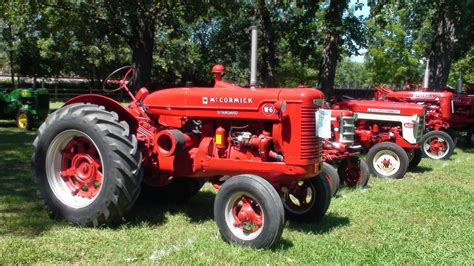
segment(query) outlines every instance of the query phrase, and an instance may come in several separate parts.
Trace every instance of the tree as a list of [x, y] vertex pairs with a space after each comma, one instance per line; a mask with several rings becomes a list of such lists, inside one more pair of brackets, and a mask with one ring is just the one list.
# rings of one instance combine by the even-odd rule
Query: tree
[[322, 60], [319, 73], [319, 82], [322, 90], [328, 95], [333, 90], [336, 68], [339, 57], [340, 37], [342, 34], [342, 18], [344, 10], [348, 7], [348, 0], [331, 0], [330, 4], [325, 16], [327, 30], [325, 34], [324, 48], [322, 56]]

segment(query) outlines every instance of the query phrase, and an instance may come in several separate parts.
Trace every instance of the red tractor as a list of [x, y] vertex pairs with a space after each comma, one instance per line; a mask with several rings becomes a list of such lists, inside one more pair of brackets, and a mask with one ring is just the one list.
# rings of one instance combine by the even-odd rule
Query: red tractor
[[450, 130], [450, 125], [453, 114], [453, 94], [448, 91], [439, 92], [419, 91], [394, 91], [384, 86], [377, 88], [375, 95], [375, 99], [381, 101], [388, 101], [414, 103], [424, 105], [427, 111], [425, 119], [426, 119], [426, 131], [422, 138], [421, 147], [424, 154], [431, 159], [448, 159], [454, 151], [455, 145], [452, 134]]
[[93, 94], [81, 95], [70, 100], [61, 108], [51, 114], [39, 129], [34, 144], [33, 162], [36, 180], [47, 210], [52, 217], [64, 219], [75, 224], [91, 226], [119, 223], [133, 206], [143, 185], [159, 193], [172, 193], [183, 198], [191, 197], [199, 190], [205, 181], [209, 181], [219, 188], [214, 204], [214, 217], [223, 239], [229, 242], [260, 248], [270, 247], [280, 239], [286, 217], [298, 221], [318, 221], [325, 215], [331, 200], [330, 187], [326, 179], [320, 175], [322, 145], [316, 131], [315, 112], [319, 109], [323, 94], [318, 90], [311, 88], [244, 88], [222, 81], [223, 65], [215, 65], [212, 70], [215, 75], [215, 85], [211, 88], [193, 86], [165, 89], [150, 93], [143, 87], [134, 95], [128, 90], [136, 72], [135, 67], [123, 67], [113, 72], [104, 82], [104, 90], [110, 91], [110, 86], [126, 91], [133, 100], [126, 107], [107, 97]]
[[394, 178], [398, 179], [403, 177], [408, 167], [415, 167], [421, 160], [421, 152], [419, 148], [419, 144], [424, 130], [424, 121], [425, 111], [423, 106], [407, 103], [385, 102], [366, 100], [356, 100], [345, 97], [337, 97], [331, 100], [333, 110], [349, 110], [353, 112], [357, 118], [355, 125], [355, 142], [360, 144], [368, 153], [366, 159], [371, 172], [379, 177]]
[[472, 147], [474, 147], [474, 84], [466, 83], [465, 86], [466, 89], [465, 92], [458, 91], [453, 97], [454, 108], [453, 117], [451, 125], [456, 129], [463, 130], [467, 130], [467, 134], [466, 139], [467, 143]]
[[340, 185], [351, 187], [358, 186], [363, 187], [367, 185], [369, 177], [369, 168], [367, 164], [363, 159], [359, 158], [360, 150], [360, 145], [354, 147], [355, 117], [351, 111], [347, 110], [330, 110], [320, 109], [319, 112], [324, 111], [330, 113], [331, 120], [330, 122], [331, 132], [330, 136], [322, 139], [323, 143], [323, 165], [322, 169], [323, 175], [327, 176], [331, 181], [331, 190], [334, 197]]

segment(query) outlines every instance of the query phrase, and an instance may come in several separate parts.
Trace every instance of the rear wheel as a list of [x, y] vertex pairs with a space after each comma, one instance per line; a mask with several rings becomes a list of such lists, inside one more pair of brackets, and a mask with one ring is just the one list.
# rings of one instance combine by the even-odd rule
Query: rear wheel
[[368, 181], [370, 173], [369, 168], [366, 162], [358, 157], [354, 156], [350, 156], [342, 160], [338, 168], [338, 173], [341, 179], [341, 183], [346, 186], [351, 187], [358, 186], [363, 187], [367, 186]]
[[409, 158], [409, 164], [408, 168], [411, 170], [415, 169], [418, 166], [422, 159], [423, 155], [422, 149], [418, 148], [417, 149], [413, 149], [409, 151], [406, 151]]
[[328, 180], [321, 174], [309, 179], [302, 180], [296, 183], [291, 187], [287, 188], [283, 191], [284, 195], [283, 203], [285, 208], [288, 219], [299, 222], [319, 222], [326, 212], [330, 204], [331, 198], [332, 196]]
[[38, 130], [38, 135], [33, 144], [34, 149], [33, 160], [35, 172], [35, 180], [38, 184], [40, 194], [44, 200], [45, 206], [50, 216], [54, 218], [63, 218], [72, 223], [81, 225], [96, 226], [119, 223], [135, 202], [139, 194], [142, 175], [140, 164], [141, 156], [135, 136], [130, 133], [128, 123], [118, 120], [118, 115], [96, 105], [79, 103], [69, 105], [53, 113]]
[[327, 181], [330, 187], [332, 197], [333, 196], [337, 193], [340, 185], [340, 178], [336, 169], [331, 165], [325, 162], [324, 161], [321, 171], [321, 175], [323, 175]]
[[23, 130], [29, 130], [32, 128], [33, 124], [33, 119], [31, 115], [28, 111], [24, 110], [20, 110], [17, 115], [16, 118], [16, 123], [17, 127]]
[[275, 189], [269, 182], [262, 178], [254, 175], [247, 174], [233, 177], [224, 182], [216, 197], [214, 205], [214, 214], [217, 225], [224, 240], [231, 243], [258, 248], [267, 248], [272, 246], [280, 239], [285, 221], [283, 205], [279, 196]]
[[451, 155], [454, 150], [454, 144], [453, 140], [449, 134], [443, 131], [429, 131], [423, 136], [422, 141], [422, 150], [425, 156], [429, 157], [429, 158], [437, 160], [441, 160], [448, 159]]
[[370, 170], [374, 175], [385, 178], [391, 178], [398, 179], [403, 177], [408, 167], [409, 161], [408, 157], [406, 153], [402, 148], [395, 144], [391, 142], [382, 142], [373, 146], [369, 151], [367, 155], [367, 161]]

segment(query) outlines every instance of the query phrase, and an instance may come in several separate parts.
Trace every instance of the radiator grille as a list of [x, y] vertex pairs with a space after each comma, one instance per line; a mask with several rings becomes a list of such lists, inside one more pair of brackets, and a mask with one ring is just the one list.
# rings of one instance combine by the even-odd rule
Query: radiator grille
[[301, 136], [300, 159], [314, 159], [320, 157], [321, 148], [319, 139], [316, 133], [315, 116], [316, 108], [306, 107], [301, 107]]
[[416, 132], [414, 132], [415, 138], [417, 142], [421, 141], [422, 138], [424, 134], [425, 124], [425, 119], [426, 111], [425, 109], [423, 116], [421, 116], [418, 123], [415, 128]]
[[340, 119], [340, 129], [339, 127], [340, 133], [340, 142], [343, 143], [353, 143], [354, 141], [355, 122], [355, 118], [352, 116], [342, 116]]

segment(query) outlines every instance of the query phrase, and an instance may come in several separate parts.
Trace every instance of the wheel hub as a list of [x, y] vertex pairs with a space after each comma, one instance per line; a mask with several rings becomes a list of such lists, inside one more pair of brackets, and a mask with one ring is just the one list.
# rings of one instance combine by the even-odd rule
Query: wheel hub
[[262, 219], [262, 211], [259, 205], [250, 198], [246, 196], [242, 196], [240, 199], [236, 201], [233, 207], [234, 221], [234, 226], [241, 228], [244, 232], [251, 233], [255, 232], [263, 226]]
[[288, 188], [288, 193], [285, 193], [285, 197], [284, 204], [287, 208], [293, 212], [298, 213], [304, 213], [309, 210], [313, 206], [315, 197], [314, 193], [315, 189], [310, 182], [306, 180], [296, 183]]
[[85, 198], [91, 199], [99, 192], [102, 182], [101, 164], [94, 147], [90, 141], [82, 137], [76, 137], [71, 140], [61, 152], [62, 156], [61, 170], [60, 174], [69, 189], [74, 196], [79, 196]]

